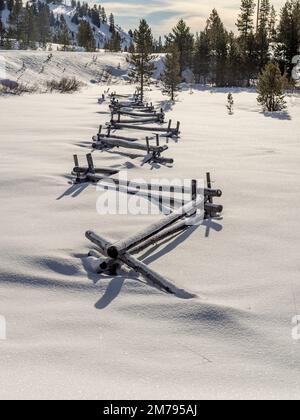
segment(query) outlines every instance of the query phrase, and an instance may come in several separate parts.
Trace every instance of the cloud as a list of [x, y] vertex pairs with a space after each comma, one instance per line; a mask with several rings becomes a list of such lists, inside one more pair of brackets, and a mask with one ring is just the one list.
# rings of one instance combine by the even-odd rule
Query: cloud
[[[98, 1], [106, 8], [107, 13], [115, 13], [116, 21], [127, 30], [137, 28], [140, 18], [145, 18], [152, 27], [155, 36], [167, 34], [180, 18], [185, 19], [190, 26], [194, 33], [203, 29], [207, 19], [213, 8], [217, 9], [226, 27], [230, 30], [235, 30], [235, 24], [240, 5], [240, 0], [215, 0], [212, 2], [205, 2], [197, 0], [149, 0], [147, 1], [135, 0], [115, 1], [102, 0]], [[277, 10], [284, 4], [285, 0], [274, 0], [273, 3]]]

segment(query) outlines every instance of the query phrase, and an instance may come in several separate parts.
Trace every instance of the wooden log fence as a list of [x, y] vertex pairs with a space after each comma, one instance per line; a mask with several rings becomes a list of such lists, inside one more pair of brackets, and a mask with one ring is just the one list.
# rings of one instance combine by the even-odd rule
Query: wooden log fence
[[166, 127], [149, 127], [149, 126], [129, 124], [114, 122], [111, 123], [111, 129], [124, 129], [133, 130], [146, 131], [150, 131], [154, 133], [163, 133], [169, 137], [179, 137], [180, 133], [180, 122], [177, 122], [176, 128], [172, 128], [171, 125], [172, 121], [170, 119], [168, 126]]
[[[195, 296], [178, 288], [134, 256], [138, 254], [155, 244], [171, 238], [193, 225], [199, 209], [204, 210], [204, 218], [221, 215], [224, 206], [214, 203], [214, 197], [222, 197], [222, 191], [218, 189], [213, 189], [210, 173], [206, 174], [207, 188], [199, 188], [196, 180], [192, 180], [189, 188], [184, 185], [172, 185], [168, 187], [149, 183], [142, 184], [114, 177], [119, 171], [118, 169], [101, 167], [95, 167], [92, 155], [90, 153], [86, 155], [87, 167], [80, 167], [77, 155], [74, 155], [74, 167], [72, 172], [76, 177], [76, 182], [103, 182], [105, 188], [113, 187], [124, 188], [128, 194], [141, 194], [146, 198], [153, 198], [161, 204], [165, 193], [170, 194], [170, 214], [139, 232], [123, 240], [112, 243], [92, 231], [86, 231], [86, 238], [95, 245], [103, 257], [99, 261], [99, 271], [107, 271], [111, 274], [116, 274], [118, 266], [124, 264], [164, 291], [188, 298]], [[98, 134], [93, 137], [93, 148], [121, 148], [145, 151], [147, 153], [145, 161], [173, 163], [173, 159], [162, 158], [161, 154], [167, 150], [169, 146], [160, 144], [160, 133], [169, 137], [180, 137], [180, 121], [174, 128], [170, 119], [166, 127], [148, 126], [143, 124], [152, 123], [164, 123], [165, 114], [162, 110], [155, 110], [153, 104], [144, 103], [141, 99], [141, 94], [137, 91], [132, 95], [124, 95], [114, 92], [109, 95], [111, 100], [110, 108], [112, 117], [110, 123], [107, 127], [107, 134], [102, 133], [102, 126], [100, 126]], [[150, 138], [146, 137], [144, 144], [140, 142], [140, 138], [112, 134], [111, 131], [123, 129], [145, 131], [151, 131], [155, 136], [156, 144], [150, 144]], [[175, 198], [175, 193], [189, 194], [189, 202]], [[171, 211], [172, 207], [176, 208], [175, 203], [180, 203], [180, 207], [175, 210]], [[131, 119], [124, 119], [127, 115]], [[118, 99], [128, 99], [123, 101]], [[153, 192], [157, 193], [155, 197]]]
[[[138, 274], [142, 275], [147, 281], [164, 291], [170, 294], [173, 294], [179, 297], [187, 299], [195, 297], [195, 295], [180, 289], [141, 261], [136, 258], [132, 255], [125, 251], [118, 259], [113, 259], [113, 261], [122, 263], [132, 269]], [[86, 238], [91, 242], [96, 245], [98, 249], [103, 255], [107, 256], [106, 249], [113, 244], [93, 232], [89, 231], [86, 234]]]

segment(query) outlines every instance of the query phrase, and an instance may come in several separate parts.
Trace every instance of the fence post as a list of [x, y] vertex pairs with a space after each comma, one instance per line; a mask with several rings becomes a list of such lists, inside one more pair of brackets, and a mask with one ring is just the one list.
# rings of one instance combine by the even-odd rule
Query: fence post
[[92, 156], [90, 153], [86, 155], [88, 166], [90, 172], [95, 173], [95, 170]]
[[150, 154], [150, 149], [149, 138], [147, 135], [146, 140], [147, 150], [147, 154]]
[[77, 155], [73, 155], [75, 167], [79, 167], [79, 163], [78, 156]]

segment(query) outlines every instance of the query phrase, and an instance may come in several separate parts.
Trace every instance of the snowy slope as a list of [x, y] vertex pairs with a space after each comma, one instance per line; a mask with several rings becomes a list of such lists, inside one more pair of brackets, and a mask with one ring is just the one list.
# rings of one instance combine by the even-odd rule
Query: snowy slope
[[[61, 5], [50, 4], [49, 7], [54, 12], [55, 17], [63, 15], [66, 21], [68, 27], [70, 31], [77, 35], [78, 31], [78, 26], [72, 23], [71, 20], [77, 10], [69, 6], [63, 4]], [[104, 48], [106, 42], [111, 39], [111, 34], [109, 30], [109, 24], [101, 22], [101, 27], [99, 28], [91, 23], [91, 19], [87, 18], [94, 32], [96, 43], [97, 48]], [[121, 44], [123, 49], [130, 46], [132, 42], [132, 40], [129, 35], [116, 25], [116, 29], [120, 34], [122, 43]], [[76, 35], [75, 38], [76, 41]]]
[[116, 82], [127, 76], [128, 66], [126, 59], [126, 53], [108, 53], [101, 51], [96, 53], [74, 52], [64, 52], [54, 51], [50, 52], [34, 51], [1, 51], [0, 55], [5, 62], [6, 73], [7, 79], [16, 80], [23, 83], [38, 84], [41, 88], [48, 80], [55, 79], [59, 80], [63, 77], [75, 77], [79, 80], [85, 83], [90, 83], [92, 80], [106, 83], [109, 74]]
[[[15, 80], [32, 85], [37, 83], [42, 89], [47, 81], [54, 79], [59, 80], [63, 77], [75, 77], [79, 80], [88, 84], [92, 81], [106, 84], [110, 82], [118, 83], [128, 79], [128, 64], [126, 60], [127, 53], [110, 53], [103, 50], [97, 53], [48, 51], [15, 51], [0, 51], [1, 62], [4, 60], [7, 79]], [[158, 78], [163, 69], [163, 56], [157, 56], [155, 63], [157, 68], [154, 74], [154, 78]]]
[[[182, 138], [177, 144], [170, 141], [168, 155], [176, 160], [173, 168], [141, 166], [141, 158], [131, 159], [116, 151], [111, 153], [93, 152], [96, 166], [117, 166], [127, 164], [131, 178], [198, 178], [211, 171], [215, 186], [223, 190], [224, 218], [180, 236], [172, 242], [156, 249], [146, 260], [154, 269], [199, 297], [188, 301], [164, 294], [130, 276], [112, 278], [97, 276], [89, 270], [87, 255], [90, 245], [83, 236], [87, 229], [93, 229], [109, 239], [116, 241], [148, 225], [153, 219], [148, 216], [98, 216], [95, 207], [99, 195], [94, 186], [71, 187], [67, 177], [73, 165], [72, 155], [77, 152], [82, 162], [99, 125], [108, 121], [107, 104], [96, 104], [102, 89], [97, 86], [74, 95], [33, 95], [20, 97], [0, 98], [0, 148], [3, 159], [0, 168], [0, 228], [1, 232], [0, 273], [0, 313], [7, 319], [7, 341], [0, 341], [1, 398], [92, 398], [123, 399], [164, 398], [168, 399], [217, 398], [300, 398], [300, 341], [292, 340], [292, 319], [300, 311], [299, 255], [300, 161], [300, 103], [297, 97], [289, 101], [289, 116], [284, 114], [264, 116], [257, 106], [255, 92], [240, 91], [235, 93], [235, 115], [229, 116], [226, 109], [227, 93], [223, 90], [199, 90], [190, 95], [188, 90], [182, 92], [177, 103], [167, 116], [182, 122]], [[147, 95], [159, 106], [167, 99], [154, 89]], [[120, 92], [132, 92], [134, 86], [117, 86]]]
[[[53, 13], [55, 17], [59, 17], [63, 15], [66, 21], [66, 23], [71, 34], [73, 33], [74, 37], [72, 42], [77, 46], [77, 40], [78, 26], [71, 22], [73, 17], [76, 12], [76, 9], [67, 4], [71, 2], [66, 1], [66, 4], [61, 4], [59, 5], [50, 3], [48, 6]], [[99, 28], [92, 24], [90, 17], [85, 17], [85, 20], [89, 21], [90, 24], [93, 30], [96, 42], [96, 47], [100, 49], [104, 48], [107, 41], [111, 39], [112, 35], [109, 29], [109, 24], [105, 22], [101, 22], [101, 27]], [[115, 27], [116, 31], [120, 33], [121, 39], [121, 45], [122, 49], [127, 48], [131, 45], [132, 41], [131, 37], [116, 24]], [[9, 12], [6, 8], [1, 13], [1, 19], [6, 28], [8, 26]]]

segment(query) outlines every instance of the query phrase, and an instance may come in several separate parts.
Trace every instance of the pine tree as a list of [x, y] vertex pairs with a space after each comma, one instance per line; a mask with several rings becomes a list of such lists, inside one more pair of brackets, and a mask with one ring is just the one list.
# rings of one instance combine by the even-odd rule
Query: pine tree
[[273, 5], [271, 7], [268, 25], [268, 29], [269, 39], [270, 42], [275, 42], [277, 38], [277, 27], [276, 29], [277, 21], [277, 14], [275, 9]]
[[194, 37], [192, 34], [190, 29], [182, 19], [178, 23], [172, 30], [172, 31], [166, 38], [166, 42], [167, 46], [173, 43], [177, 46], [180, 56], [180, 70], [181, 74], [186, 69], [192, 66], [193, 57]]
[[22, 0], [15, 0], [15, 1], [12, 6], [12, 9], [10, 14], [9, 21], [10, 25], [12, 25], [15, 37], [18, 41], [21, 37], [22, 27], [23, 9]]
[[237, 26], [239, 33], [239, 40], [242, 62], [242, 70], [248, 86], [250, 86], [250, 82], [251, 78], [255, 76], [257, 70], [257, 66], [256, 45], [254, 31], [254, 20], [255, 4], [254, 0], [242, 0], [241, 8], [240, 13], [238, 17]]
[[300, 0], [288, 0], [282, 9], [280, 18], [278, 40], [280, 44], [279, 45], [277, 53], [278, 60], [282, 62], [283, 70], [287, 72], [289, 76], [291, 76], [292, 68], [292, 61], [293, 57], [297, 55], [299, 51], [300, 43]]
[[228, 34], [215, 8], [211, 14], [207, 22], [207, 33], [210, 44], [211, 67], [212, 75], [212, 80], [216, 85], [221, 87], [225, 86], [226, 76], [225, 78], [226, 68], [227, 50]]
[[66, 23], [65, 20], [62, 24], [58, 34], [58, 43], [62, 45], [63, 47], [63, 51], [66, 51], [68, 47], [70, 44], [70, 34]]
[[103, 6], [101, 9], [101, 16], [103, 23], [106, 23], [107, 21], [107, 16], [105, 10], [105, 9]]
[[286, 81], [285, 77], [281, 75], [281, 71], [277, 64], [268, 63], [260, 75], [259, 78], [257, 89], [259, 95], [257, 99], [259, 104], [263, 107], [263, 110], [271, 112], [280, 111], [286, 108], [284, 89]]
[[254, 19], [255, 5], [254, 0], [242, 0], [239, 17], [238, 18], [237, 25], [240, 35], [244, 42], [246, 42], [249, 36], [253, 33], [254, 27], [254, 22], [253, 17]]
[[144, 97], [144, 89], [145, 85], [149, 82], [155, 68], [153, 61], [153, 57], [152, 53], [153, 47], [153, 38], [151, 29], [144, 18], [140, 23], [139, 27], [134, 33], [135, 51], [131, 53], [127, 60], [131, 66], [131, 70], [129, 74], [132, 81], [139, 83], [140, 87], [141, 101]]
[[195, 83], [201, 83], [206, 84], [210, 69], [210, 48], [209, 37], [206, 29], [199, 34], [197, 34], [195, 42], [195, 47], [193, 59], [193, 72], [195, 76]]
[[50, 10], [48, 5], [41, 5], [41, 9], [39, 14], [38, 17], [38, 23], [37, 23], [39, 34], [39, 42], [44, 46], [51, 40], [50, 19]]
[[99, 10], [95, 4], [94, 6], [91, 10], [91, 18], [92, 24], [99, 28], [100, 28], [101, 24], [99, 12]]
[[228, 48], [226, 64], [226, 81], [228, 86], [242, 86], [242, 80], [243, 76], [241, 72], [242, 59], [238, 41], [233, 32], [228, 33]]
[[86, 49], [86, 51], [90, 52], [94, 52], [96, 49], [96, 44], [93, 32], [89, 22], [85, 21], [81, 21], [79, 26], [78, 31], [77, 37], [78, 45]]
[[178, 89], [178, 87], [181, 81], [180, 68], [180, 55], [176, 44], [174, 44], [169, 47], [169, 49], [165, 59], [165, 68], [164, 72], [162, 76], [162, 80], [165, 90], [170, 96], [171, 100], [174, 101], [175, 99], [175, 93]]
[[1, 19], [0, 20], [0, 46], [3, 47], [5, 42], [6, 32], [6, 31]]
[[258, 60], [260, 68], [264, 68], [267, 63], [269, 59], [269, 28], [270, 16], [271, 8], [269, 0], [261, 0], [260, 8], [258, 14], [258, 19], [257, 40]]
[[119, 32], [115, 31], [112, 35], [110, 40], [106, 42], [105, 47], [105, 49], [114, 52], [119, 52], [121, 49], [121, 38]]
[[111, 13], [109, 17], [109, 29], [112, 34], [114, 34], [115, 30], [115, 26], [114, 15]]
[[71, 20], [72, 23], [76, 25], [79, 25], [79, 20], [77, 11], [73, 16]]

